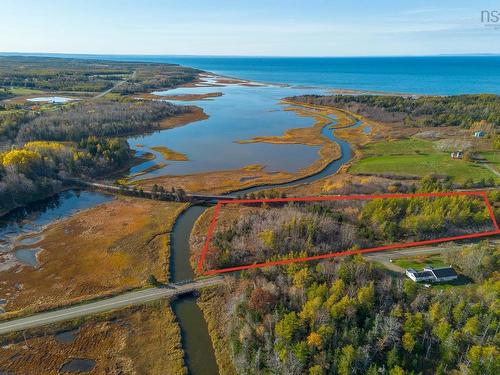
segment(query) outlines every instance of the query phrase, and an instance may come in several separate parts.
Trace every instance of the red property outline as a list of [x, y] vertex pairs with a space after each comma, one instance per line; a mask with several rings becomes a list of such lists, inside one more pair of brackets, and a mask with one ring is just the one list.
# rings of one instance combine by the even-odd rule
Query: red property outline
[[495, 230], [463, 235], [449, 237], [445, 237], [429, 240], [393, 244], [370, 248], [330, 253], [312, 256], [259, 263], [209, 270], [204, 272], [203, 275], [211, 275], [236, 271], [280, 265], [299, 262], [324, 259], [351, 255], [363, 253], [376, 252], [446, 242], [458, 240], [474, 238], [500, 234], [500, 228], [495, 217], [493, 208], [487, 196], [487, 191], [460, 191], [458, 192], [445, 192], [401, 194], [359, 195], [344, 195], [326, 196], [295, 198], [257, 199], [247, 199], [219, 200], [216, 204], [209, 228], [204, 246], [201, 253], [196, 272], [201, 273], [209, 245], [210, 240], [214, 230], [220, 207], [225, 204], [234, 203], [240, 204], [247, 203], [297, 202], [310, 201], [362, 200], [368, 200], [380, 198], [402, 198], [425, 197], [468, 196], [477, 196], [482, 197], [491, 219]]

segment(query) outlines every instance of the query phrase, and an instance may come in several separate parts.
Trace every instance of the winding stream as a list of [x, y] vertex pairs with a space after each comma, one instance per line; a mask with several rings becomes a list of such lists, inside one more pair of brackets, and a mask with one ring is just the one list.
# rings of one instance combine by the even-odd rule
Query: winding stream
[[[211, 375], [219, 373], [212, 344], [202, 312], [198, 307], [195, 295], [189, 295], [174, 301], [172, 305], [181, 329], [182, 343], [185, 355], [185, 359], [190, 375]], [[184, 211], [177, 220], [172, 231], [170, 272], [172, 281], [177, 282], [193, 278], [194, 274], [189, 261], [190, 255], [189, 240], [191, 232], [196, 221], [209, 206], [193, 205]], [[350, 161], [352, 157], [352, 151], [349, 143], [336, 137], [334, 133], [329, 127], [336, 120], [332, 119], [332, 122], [323, 128], [322, 134], [338, 144], [341, 150], [341, 157], [327, 165], [324, 169], [315, 174], [285, 183], [262, 185], [236, 191], [233, 193], [245, 194], [265, 189], [298, 185], [312, 182], [337, 172], [341, 166]], [[359, 121], [349, 128], [359, 127], [363, 124]]]

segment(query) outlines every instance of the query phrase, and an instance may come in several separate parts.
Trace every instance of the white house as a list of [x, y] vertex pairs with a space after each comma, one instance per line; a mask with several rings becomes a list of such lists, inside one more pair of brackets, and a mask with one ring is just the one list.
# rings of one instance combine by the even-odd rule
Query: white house
[[423, 271], [417, 271], [411, 268], [406, 270], [406, 274], [409, 278], [415, 282], [421, 282], [425, 281], [436, 282], [442, 282], [451, 281], [457, 279], [458, 275], [452, 266], [447, 267], [437, 268], [428, 267], [424, 267]]

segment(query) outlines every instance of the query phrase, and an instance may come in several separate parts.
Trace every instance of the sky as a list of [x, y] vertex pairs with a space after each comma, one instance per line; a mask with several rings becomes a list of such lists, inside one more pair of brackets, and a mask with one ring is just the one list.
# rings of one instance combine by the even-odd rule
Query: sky
[[500, 11], [500, 2], [485, 0], [359, 0], [353, 1], [321, 0], [117, 0], [1, 0], [0, 52], [34, 52], [57, 53], [181, 55], [314, 56], [432, 55], [447, 54], [500, 53], [500, 22], [487, 26], [481, 22], [481, 10]]

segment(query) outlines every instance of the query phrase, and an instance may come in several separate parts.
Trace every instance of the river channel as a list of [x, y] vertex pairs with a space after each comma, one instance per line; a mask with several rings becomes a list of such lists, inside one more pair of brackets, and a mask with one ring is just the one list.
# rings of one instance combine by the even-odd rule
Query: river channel
[[[210, 375], [217, 374], [218, 370], [212, 345], [208, 332], [208, 328], [201, 311], [196, 303], [196, 296], [190, 295], [179, 299], [173, 302], [173, 308], [181, 328], [182, 343], [185, 354], [185, 359], [190, 375]], [[172, 276], [172, 281], [177, 282], [192, 279], [194, 275], [189, 259], [190, 258], [189, 237], [195, 223], [208, 206], [194, 205], [184, 211], [177, 220], [172, 233], [171, 242], [171, 253], [170, 272]], [[260, 190], [309, 183], [337, 172], [341, 166], [351, 160], [352, 156], [351, 148], [349, 143], [334, 136], [335, 132], [329, 129], [330, 124], [324, 127], [323, 134], [339, 144], [342, 153], [340, 158], [332, 162], [319, 172], [313, 175], [281, 184], [273, 184], [254, 187], [237, 191], [232, 193], [244, 194]], [[357, 122], [351, 127], [359, 127], [363, 123]], [[332, 119], [332, 124], [336, 120]]]

